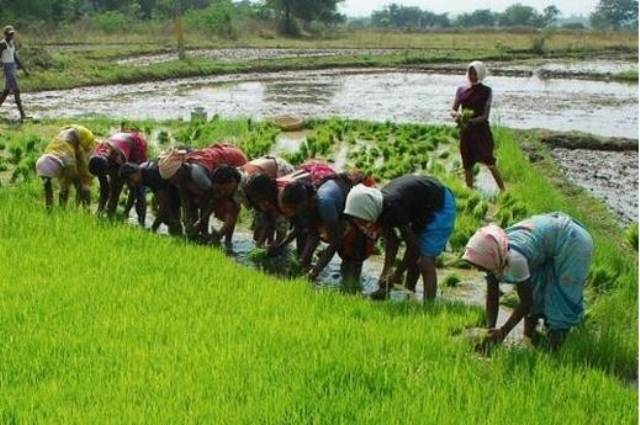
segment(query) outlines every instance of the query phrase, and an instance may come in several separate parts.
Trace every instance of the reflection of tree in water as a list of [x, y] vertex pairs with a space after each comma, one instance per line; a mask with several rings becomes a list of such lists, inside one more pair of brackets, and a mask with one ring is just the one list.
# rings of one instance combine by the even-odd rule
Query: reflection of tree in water
[[265, 82], [265, 89], [264, 98], [266, 102], [296, 104], [329, 104], [334, 96], [341, 88], [343, 84], [341, 78], [324, 78], [320, 76], [315, 76], [315, 78], [289, 79]]

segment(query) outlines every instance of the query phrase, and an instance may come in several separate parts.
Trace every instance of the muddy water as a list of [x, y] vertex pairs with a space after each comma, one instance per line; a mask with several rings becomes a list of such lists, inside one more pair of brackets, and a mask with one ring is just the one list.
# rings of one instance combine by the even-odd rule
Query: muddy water
[[625, 223], [637, 221], [638, 213], [638, 151], [613, 152], [609, 151], [599, 151], [579, 149], [572, 150], [559, 148], [553, 150], [553, 155], [564, 170], [571, 181], [589, 191], [597, 198], [603, 200], [616, 215]]
[[[360, 293], [365, 297], [378, 288], [378, 279], [382, 271], [384, 258], [380, 256], [373, 256], [364, 263], [362, 275], [359, 284], [354, 285], [343, 282], [340, 273], [340, 259], [336, 256], [321, 274], [314, 286], [318, 288], [329, 288], [352, 293]], [[486, 295], [486, 283], [482, 274], [474, 271], [447, 269], [440, 269], [438, 273], [440, 282], [443, 282], [447, 275], [454, 273], [461, 278], [461, 282], [453, 288], [445, 287], [441, 284], [438, 290], [438, 296], [443, 300], [463, 303], [471, 306], [484, 307]], [[240, 263], [250, 267], [256, 267], [249, 257], [255, 247], [249, 233], [239, 232], [234, 237], [233, 245], [228, 254]], [[390, 294], [390, 298], [395, 301], [415, 301], [422, 302], [423, 296], [423, 287], [420, 281], [414, 294], [396, 285]], [[523, 335], [523, 326], [521, 323], [509, 336], [506, 342], [512, 344], [521, 342]], [[498, 324], [504, 323], [509, 317], [512, 310], [504, 306], [500, 306]], [[514, 287], [502, 284], [501, 289], [504, 293], [512, 292]]]
[[[295, 114], [307, 117], [326, 117], [333, 116], [380, 121], [415, 122], [449, 122], [448, 112], [457, 86], [463, 83], [461, 76], [414, 71], [388, 70], [351, 70], [303, 71], [220, 76], [138, 84], [80, 88], [66, 91], [52, 91], [27, 94], [24, 99], [31, 113], [37, 116], [51, 117], [102, 114], [116, 117], [165, 119], [178, 117], [187, 118], [194, 107], [203, 106], [211, 116], [263, 118], [283, 114]], [[600, 135], [638, 138], [638, 105], [637, 86], [616, 83], [576, 80], [542, 80], [535, 77], [492, 77], [486, 82], [494, 88], [493, 123], [515, 128], [543, 128], [560, 131], [579, 130]]]
[[536, 60], [517, 62], [498, 62], [488, 63], [489, 70], [498, 73], [524, 71], [532, 74], [563, 77], [598, 75], [610, 75], [628, 71], [638, 71], [638, 63], [634, 61], [635, 62], [612, 59], [598, 59], [590, 61], [573, 61], [551, 60]]
[[[243, 62], [247, 61], [294, 58], [340, 56], [357, 55], [380, 55], [400, 53], [404, 50], [396, 49], [301, 49], [279, 48], [218, 48], [216, 49], [193, 49], [187, 51], [187, 56], [195, 58], [203, 58], [227, 62]], [[122, 65], [141, 66], [145, 66], [173, 61], [178, 59], [176, 51], [171, 53], [167, 53], [132, 56], [118, 60], [116, 63]]]

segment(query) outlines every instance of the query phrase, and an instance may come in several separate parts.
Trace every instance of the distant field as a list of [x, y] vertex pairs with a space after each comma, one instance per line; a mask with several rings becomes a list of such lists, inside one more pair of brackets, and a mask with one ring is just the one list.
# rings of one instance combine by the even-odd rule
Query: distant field
[[[67, 88], [90, 85], [128, 83], [197, 76], [234, 73], [326, 68], [333, 67], [394, 67], [449, 62], [466, 62], [476, 59], [491, 61], [504, 61], [547, 58], [564, 59], [580, 59], [603, 58], [637, 60], [637, 39], [633, 34], [623, 33], [560, 32], [533, 48], [540, 35], [529, 33], [443, 33], [409, 34], [371, 32], [340, 33], [331, 38], [285, 38], [249, 35], [235, 40], [225, 40], [198, 33], [187, 33], [187, 49], [228, 47], [318, 49], [355, 49], [331, 56], [271, 59], [249, 61], [240, 59], [223, 61], [188, 55], [186, 61], [172, 60], [164, 63], [138, 67], [115, 63], [120, 59], [149, 54], [175, 52], [175, 41], [169, 28], [157, 32], [153, 29], [136, 33], [133, 27], [131, 32], [116, 36], [107, 34], [72, 32], [66, 37], [59, 35], [20, 34], [23, 45], [22, 56], [33, 72], [30, 77], [21, 77], [22, 88], [26, 91]], [[637, 72], [624, 75], [617, 75], [612, 78], [630, 81], [637, 80]], [[359, 49], [394, 49], [373, 54]]]
[[[334, 34], [327, 34], [323, 37], [282, 37], [270, 32], [264, 32], [261, 37], [250, 31], [244, 32], [240, 31], [237, 39], [230, 40], [187, 29], [185, 37], [188, 46], [201, 47], [272, 47], [305, 48], [379, 48], [466, 50], [528, 49], [539, 32], [514, 32], [502, 31], [480, 32], [475, 31], [461, 32], [438, 32], [416, 33], [374, 31], [338, 31]], [[108, 34], [97, 32], [83, 32], [71, 27], [71, 31], [46, 32], [34, 34], [30, 34], [26, 31], [21, 35], [25, 41], [31, 44], [119, 44], [156, 46], [164, 49], [175, 43], [174, 31], [171, 25], [151, 24], [147, 26], [137, 24], [124, 33]], [[552, 50], [608, 49], [613, 48], [637, 49], [638, 43], [637, 34], [632, 32], [560, 31], [552, 35], [547, 43], [548, 48]]]

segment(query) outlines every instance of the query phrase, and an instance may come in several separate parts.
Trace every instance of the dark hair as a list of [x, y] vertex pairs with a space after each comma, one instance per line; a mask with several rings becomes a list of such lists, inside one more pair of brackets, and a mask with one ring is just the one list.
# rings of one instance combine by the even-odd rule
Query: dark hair
[[241, 175], [239, 171], [234, 167], [226, 165], [223, 165], [216, 168], [213, 172], [211, 176], [212, 183], [217, 184], [225, 184], [230, 183], [234, 181], [238, 183], [241, 181]]
[[123, 179], [127, 179], [137, 172], [140, 171], [140, 167], [136, 164], [128, 162], [122, 165], [119, 170], [119, 177]]
[[98, 176], [106, 174], [109, 166], [109, 162], [107, 158], [103, 156], [96, 155], [91, 158], [89, 162], [89, 170], [92, 175]]
[[314, 195], [315, 191], [314, 186], [306, 182], [301, 181], [299, 182], [294, 182], [286, 186], [283, 192], [282, 201], [284, 204], [291, 205], [297, 205], [302, 203], [308, 200]]
[[263, 201], [266, 201], [275, 204], [277, 201], [277, 184], [273, 179], [266, 175], [262, 174], [258, 174], [250, 177], [245, 188], [245, 192], [251, 204], [255, 205]]

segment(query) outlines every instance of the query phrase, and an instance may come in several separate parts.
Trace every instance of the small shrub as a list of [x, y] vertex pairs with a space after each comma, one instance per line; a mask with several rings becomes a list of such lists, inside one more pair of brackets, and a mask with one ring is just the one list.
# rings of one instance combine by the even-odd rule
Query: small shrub
[[114, 33], [125, 30], [130, 23], [129, 17], [122, 13], [117, 11], [109, 11], [94, 15], [92, 19], [94, 25], [97, 29], [102, 31], [106, 33]]

